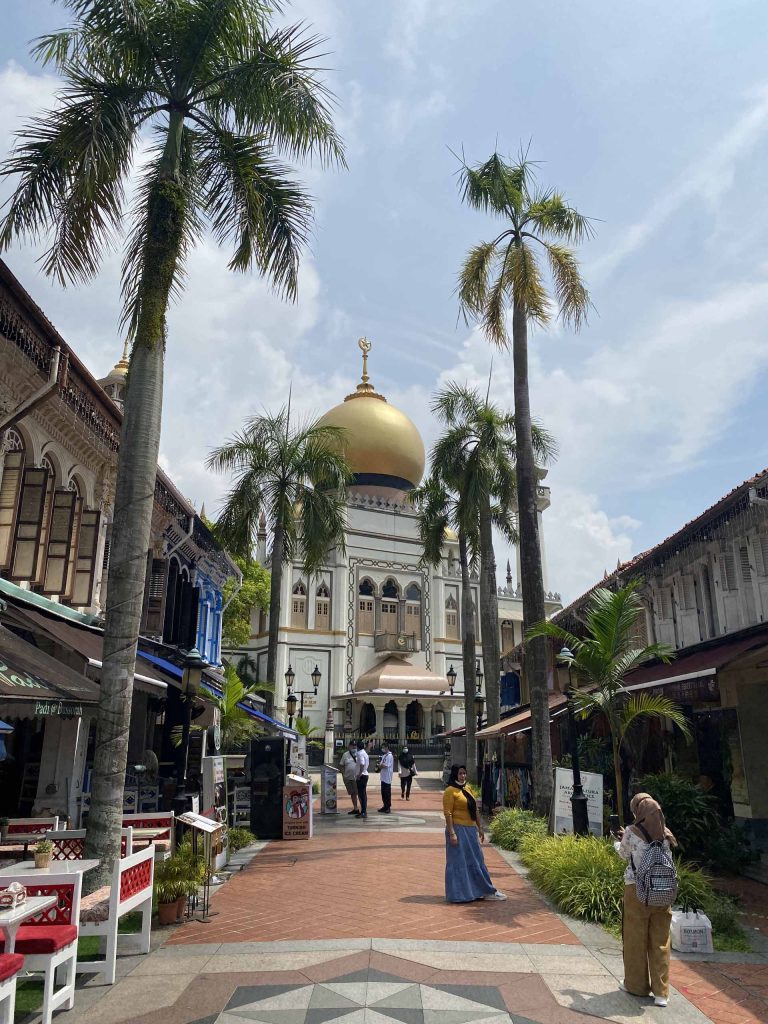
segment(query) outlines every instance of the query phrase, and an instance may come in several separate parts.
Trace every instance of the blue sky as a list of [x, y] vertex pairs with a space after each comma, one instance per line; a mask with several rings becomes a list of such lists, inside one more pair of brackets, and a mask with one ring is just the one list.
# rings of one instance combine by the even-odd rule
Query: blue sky
[[[486, 382], [492, 353], [480, 335], [458, 322], [453, 281], [468, 246], [491, 236], [496, 224], [459, 205], [454, 150], [477, 162], [497, 147], [512, 155], [529, 142], [543, 183], [558, 185], [580, 210], [596, 218], [597, 236], [580, 253], [596, 311], [578, 337], [556, 326], [531, 338], [533, 411], [559, 438], [561, 456], [549, 473], [553, 504], [545, 519], [550, 586], [573, 598], [622, 559], [659, 541], [736, 484], [765, 467], [768, 288], [766, 177], [768, 150], [768, 73], [765, 68], [768, 5], [757, 0], [600, 3], [431, 0], [302, 0], [288, 17], [308, 20], [329, 39], [326, 60], [350, 159], [348, 172], [304, 171], [317, 200], [317, 231], [303, 269], [299, 304], [282, 304], [256, 279], [227, 275], [225, 255], [208, 242], [192, 257], [187, 295], [172, 315], [168, 349], [162, 461], [184, 492], [211, 511], [225, 483], [204, 471], [204, 455], [249, 414], [280, 402], [292, 380], [294, 398], [306, 412], [321, 412], [341, 399], [358, 376], [358, 336], [372, 338], [371, 379], [432, 438], [429, 395], [445, 379]], [[106, 372], [118, 355], [118, 256], [87, 289], [61, 291], [38, 275], [34, 250], [18, 248], [5, 258], [95, 373]], [[29, 0], [7, 12], [0, 47], [0, 150], [7, 151], [18, 120], [49, 102], [56, 85], [27, 59], [28, 39], [65, 21], [63, 10], [42, 0]], [[511, 405], [511, 359], [495, 354], [492, 392], [501, 403]]]

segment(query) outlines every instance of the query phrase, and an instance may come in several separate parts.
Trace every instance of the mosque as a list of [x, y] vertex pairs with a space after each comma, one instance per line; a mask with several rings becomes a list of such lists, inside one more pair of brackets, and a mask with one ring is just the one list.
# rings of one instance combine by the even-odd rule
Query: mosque
[[[321, 417], [320, 423], [346, 430], [346, 454], [354, 475], [348, 490], [345, 551], [334, 550], [319, 575], [307, 578], [299, 561], [285, 568], [274, 706], [278, 717], [285, 717], [289, 681], [301, 701], [304, 716], [323, 733], [331, 709], [336, 743], [371, 733], [427, 755], [440, 746], [433, 737], [463, 722], [460, 574], [457, 536], [446, 530], [442, 561], [436, 569], [422, 566], [417, 516], [407, 494], [423, 480], [426, 447], [413, 421], [373, 388], [368, 375], [369, 341], [360, 338], [363, 361], [362, 378], [355, 391]], [[499, 587], [499, 635], [502, 655], [522, 639], [523, 608], [520, 586], [514, 586], [508, 561], [505, 586]], [[259, 678], [266, 678], [267, 615], [255, 612], [249, 647], [234, 654], [247, 654], [257, 665]], [[511, 673], [502, 679], [502, 708], [520, 703], [519, 678]], [[483, 672], [478, 616], [479, 582], [475, 575], [472, 582], [477, 635], [476, 668], [478, 680]], [[264, 526], [259, 538], [259, 559], [266, 564], [268, 540]], [[549, 487], [539, 487], [539, 515], [549, 506]], [[561, 607], [558, 594], [548, 593], [547, 611], [550, 615]], [[474, 698], [476, 679], [472, 679], [466, 689]], [[456, 672], [452, 694], [448, 672]]]

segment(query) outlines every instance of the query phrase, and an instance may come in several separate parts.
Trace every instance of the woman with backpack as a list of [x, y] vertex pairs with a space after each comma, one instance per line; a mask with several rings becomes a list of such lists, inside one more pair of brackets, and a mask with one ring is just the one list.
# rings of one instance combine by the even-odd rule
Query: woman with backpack
[[670, 847], [678, 843], [666, 825], [661, 807], [647, 792], [633, 796], [630, 807], [634, 820], [632, 825], [618, 833], [620, 841], [615, 844], [619, 856], [628, 863], [624, 876], [624, 890], [622, 931], [625, 978], [621, 987], [630, 994], [640, 997], [653, 995], [655, 1006], [664, 1007], [668, 1004], [669, 982], [671, 906], [677, 893], [677, 880]]

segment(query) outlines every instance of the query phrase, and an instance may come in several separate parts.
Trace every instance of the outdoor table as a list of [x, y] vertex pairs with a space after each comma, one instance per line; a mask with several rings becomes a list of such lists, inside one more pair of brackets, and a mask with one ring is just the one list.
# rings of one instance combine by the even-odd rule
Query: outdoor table
[[28, 851], [30, 845], [34, 845], [46, 838], [47, 838], [49, 829], [39, 833], [18, 833], [9, 835], [4, 839], [0, 839], [0, 852], [6, 847], [15, 847], [22, 846], [24, 855], [27, 855]]
[[35, 896], [27, 897], [26, 901], [15, 908], [0, 909], [0, 929], [5, 937], [5, 953], [14, 953], [16, 934], [21, 924], [26, 920], [55, 905], [57, 901], [57, 896], [54, 894], [46, 896]]
[[11, 866], [0, 868], [0, 877], [21, 874], [38, 877], [53, 874], [71, 874], [84, 873], [98, 867], [100, 861], [96, 859], [82, 859], [73, 861], [52, 861], [48, 868], [36, 868], [34, 861], [24, 861]]

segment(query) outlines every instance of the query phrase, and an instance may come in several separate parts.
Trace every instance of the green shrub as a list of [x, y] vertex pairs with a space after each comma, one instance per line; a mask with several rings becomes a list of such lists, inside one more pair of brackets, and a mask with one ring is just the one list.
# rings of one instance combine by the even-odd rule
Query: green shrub
[[256, 841], [256, 837], [249, 829], [237, 827], [233, 827], [228, 830], [228, 844], [231, 851], [235, 852], [251, 844]]
[[530, 811], [513, 808], [508, 808], [498, 812], [490, 822], [489, 831], [492, 842], [505, 850], [518, 850], [521, 839], [525, 836], [544, 837], [548, 832], [548, 823], [546, 819], [539, 817]]

